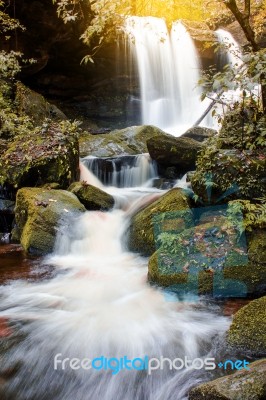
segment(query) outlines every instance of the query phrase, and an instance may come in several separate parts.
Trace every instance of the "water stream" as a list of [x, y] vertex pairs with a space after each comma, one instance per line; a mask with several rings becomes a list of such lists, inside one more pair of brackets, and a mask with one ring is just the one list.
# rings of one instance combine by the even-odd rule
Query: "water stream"
[[[60, 227], [54, 252], [41, 263], [54, 266], [56, 273], [48, 279], [35, 282], [22, 280], [13, 281], [0, 288], [1, 306], [0, 318], [7, 321], [12, 332], [11, 339], [6, 338], [2, 349], [0, 375], [4, 378], [4, 393], [6, 400], [99, 400], [176, 400], [187, 399], [188, 390], [198, 383], [212, 377], [212, 371], [191, 369], [171, 370], [166, 361], [163, 369], [157, 369], [148, 374], [147, 370], [122, 370], [114, 375], [112, 370], [75, 369], [55, 367], [54, 360], [56, 355], [60, 354], [59, 358], [108, 358], [167, 357], [171, 359], [188, 357], [189, 359], [214, 357], [221, 348], [223, 335], [229, 324], [229, 319], [220, 315], [216, 308], [203, 301], [195, 302], [168, 301], [162, 290], [147, 284], [147, 259], [129, 252], [126, 247], [125, 234], [132, 212], [164, 193], [145, 184], [139, 187], [129, 188], [104, 187], [122, 202], [117, 201], [115, 209], [109, 212], [87, 212], [77, 217], [71, 217], [67, 224]], [[83, 165], [81, 178], [102, 188], [103, 184]]]

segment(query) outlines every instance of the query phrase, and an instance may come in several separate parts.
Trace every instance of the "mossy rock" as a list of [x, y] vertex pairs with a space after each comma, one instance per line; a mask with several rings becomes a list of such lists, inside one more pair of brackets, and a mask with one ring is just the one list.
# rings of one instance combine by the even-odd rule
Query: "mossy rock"
[[40, 188], [22, 188], [17, 193], [15, 213], [16, 227], [12, 233], [13, 240], [19, 240], [27, 253], [34, 255], [42, 255], [47, 254], [53, 250], [56, 237], [58, 223], [64, 218], [68, 218], [72, 215], [78, 214], [86, 211], [85, 207], [81, 204], [76, 196], [72, 193], [62, 190], [47, 190]]
[[149, 256], [156, 250], [155, 241], [155, 228], [156, 222], [154, 218], [165, 214], [163, 213], [184, 211], [187, 218], [192, 218], [192, 213], [189, 208], [190, 206], [190, 201], [182, 189], [177, 188], [169, 191], [159, 199], [133, 216], [128, 231], [128, 246], [130, 251], [142, 253], [142, 255]]
[[76, 195], [80, 202], [85, 206], [87, 210], [96, 210], [107, 211], [113, 208], [114, 204], [114, 198], [110, 195], [102, 190], [92, 185], [86, 184], [79, 182], [75, 182], [70, 186], [68, 190]]
[[67, 118], [64, 113], [60, 110], [54, 105], [49, 103], [43, 96], [32, 90], [20, 82], [17, 82], [16, 87], [16, 93], [15, 102], [17, 106], [19, 116], [20, 115], [25, 115], [29, 116], [32, 122], [37, 126], [41, 124], [46, 118], [56, 121], [66, 120]]
[[3, 154], [0, 161], [0, 184], [7, 184], [19, 189], [24, 186], [40, 186], [47, 183], [58, 183], [62, 188], [66, 188], [74, 181], [79, 180], [79, 155], [78, 140], [75, 134], [68, 132], [64, 132], [59, 124], [55, 123], [47, 123], [44, 127], [34, 129], [26, 134], [22, 134], [18, 136], [9, 144], [8, 148]]
[[[215, 267], [220, 268], [220, 265], [215, 266], [212, 260], [206, 257], [205, 253], [215, 251], [215, 246], [212, 250], [210, 240], [206, 246], [206, 240], [205, 235], [208, 236], [213, 231], [220, 233], [221, 229], [227, 220], [222, 216], [217, 218], [213, 216], [212, 221], [188, 228], [174, 231], [174, 236], [176, 240], [172, 245], [171, 251], [167, 248], [165, 249], [163, 245], [150, 257], [148, 267], [148, 277], [150, 281], [166, 287], [176, 286], [176, 290], [181, 289], [181, 284], [186, 284], [186, 292], [194, 291], [198, 294], [206, 294], [212, 291], [212, 274], [215, 273]], [[206, 268], [202, 266], [203, 262], [206, 263], [209, 261], [211, 265], [206, 265]], [[202, 259], [201, 255], [205, 257]]]
[[181, 137], [185, 137], [193, 139], [197, 141], [202, 142], [209, 138], [214, 136], [217, 132], [216, 130], [204, 127], [196, 126], [187, 130]]
[[79, 141], [80, 143], [80, 151], [81, 157], [85, 157], [89, 155], [100, 157], [109, 157], [121, 155], [133, 155], [147, 153], [148, 151], [146, 143], [151, 137], [167, 135], [163, 131], [156, 127], [147, 125], [142, 126], [133, 126], [120, 130], [116, 130], [106, 134], [96, 135], [87, 134], [82, 136]]
[[193, 389], [189, 393], [189, 400], [264, 400], [266, 397], [266, 360], [264, 359], [252, 363], [248, 366], [250, 370], [240, 370], [233, 374], [224, 376], [213, 381], [201, 385]]
[[[237, 251], [229, 251], [225, 263], [222, 268], [217, 264], [207, 262], [207, 266], [198, 271], [194, 267], [190, 271], [189, 267], [192, 257], [191, 253], [182, 263], [182, 258], [180, 254], [182, 248], [171, 254], [160, 248], [152, 255], [149, 261], [149, 269], [148, 276], [150, 281], [165, 287], [189, 283], [187, 291], [193, 287], [198, 294], [219, 297], [232, 297], [232, 291], [236, 290], [236, 297], [249, 296], [256, 296], [265, 294], [266, 290], [266, 253], [265, 249], [266, 237], [266, 230], [256, 230], [247, 235], [247, 242], [248, 256], [239, 254]], [[190, 237], [194, 237], [202, 231], [205, 231], [213, 227], [213, 221], [199, 226], [195, 228], [182, 231], [183, 238], [188, 241]], [[180, 264], [187, 267], [185, 271], [176, 267]], [[215, 272], [217, 274], [215, 277], [216, 293], [213, 286]], [[178, 292], [178, 285], [175, 290]], [[219, 224], [218, 220], [215, 225]], [[238, 288], [234, 284], [239, 285]]]
[[254, 300], [244, 307], [239, 310], [234, 316], [233, 321], [228, 332], [228, 343], [234, 347], [251, 353], [257, 355], [266, 355], [266, 296], [259, 299]]
[[165, 134], [154, 137], [147, 140], [147, 145], [149, 153], [152, 159], [156, 160], [158, 163], [164, 167], [168, 167], [175, 166], [179, 168], [183, 171], [188, 171], [194, 169], [198, 153], [202, 148], [202, 144], [195, 140], [188, 137], [175, 137], [171, 135]]

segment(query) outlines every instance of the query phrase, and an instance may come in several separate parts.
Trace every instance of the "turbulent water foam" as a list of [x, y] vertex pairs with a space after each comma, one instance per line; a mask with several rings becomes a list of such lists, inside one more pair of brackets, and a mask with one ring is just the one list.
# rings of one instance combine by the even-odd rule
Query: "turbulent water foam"
[[[221, 337], [228, 325], [228, 320], [207, 309], [202, 303], [168, 302], [162, 290], [147, 285], [147, 259], [128, 252], [124, 240], [129, 219], [127, 211], [116, 209], [108, 213], [96, 212], [88, 212], [77, 218], [69, 220], [67, 226], [62, 226], [58, 234], [55, 252], [44, 262], [54, 265], [59, 273], [54, 279], [36, 283], [21, 281], [15, 282], [1, 288], [1, 316], [9, 319], [14, 328], [20, 335], [3, 360], [1, 370], [16, 371], [14, 377], [9, 378], [6, 388], [7, 399], [32, 400], [40, 399], [45, 400], [113, 400], [178, 400], [187, 398], [188, 389], [208, 376], [202, 371], [171, 371], [167, 368], [159, 370], [148, 376], [146, 371], [122, 371], [113, 376], [111, 371], [79, 370], [54, 370], [53, 363], [56, 354], [62, 353], [62, 357], [92, 358], [101, 356], [110, 357], [168, 357], [172, 359], [186, 356], [192, 359], [208, 355], [215, 354], [214, 338]], [[135, 189], [137, 194], [134, 201], [128, 197], [132, 207], [147, 197], [147, 190]], [[116, 189], [117, 193], [123, 189]]]

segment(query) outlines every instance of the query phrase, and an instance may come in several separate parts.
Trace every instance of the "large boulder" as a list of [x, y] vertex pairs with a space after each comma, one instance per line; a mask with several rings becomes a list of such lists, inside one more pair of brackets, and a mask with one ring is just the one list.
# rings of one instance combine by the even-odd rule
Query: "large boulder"
[[266, 397], [266, 360], [264, 359], [252, 363], [248, 365], [249, 370], [244, 369], [240, 370], [233, 374], [224, 376], [213, 381], [201, 385], [191, 390], [189, 394], [189, 400], [264, 400]]
[[233, 321], [230, 327], [228, 334], [228, 341], [230, 345], [237, 348], [250, 353], [257, 355], [266, 355], [266, 296], [259, 299], [254, 300], [244, 307], [239, 310], [234, 316]]
[[[205, 294], [217, 297], [236, 297], [265, 295], [266, 289], [266, 229], [257, 229], [247, 234], [246, 242], [238, 243], [236, 239], [237, 232], [228, 226], [228, 218], [213, 216], [213, 221], [209, 220], [192, 228], [173, 231], [174, 235], [168, 237], [168, 241], [172, 240], [170, 249], [159, 247], [155, 253], [150, 257], [148, 271], [149, 280], [166, 287], [176, 286], [176, 291], [183, 290], [181, 284], [186, 284], [186, 291], [193, 290], [198, 294]], [[195, 262], [199, 261], [198, 266]]]
[[52, 251], [54, 246], [57, 230], [57, 226], [62, 218], [81, 213], [86, 211], [85, 207], [82, 205], [74, 194], [63, 190], [50, 190], [39, 188], [23, 188], [18, 191], [16, 201], [15, 215], [16, 221], [16, 226], [12, 234], [13, 240], [19, 240], [27, 253], [34, 255], [43, 255]]
[[[171, 190], [156, 201], [134, 215], [131, 221], [128, 232], [128, 246], [131, 251], [141, 253], [142, 255], [149, 256], [156, 250], [155, 240], [156, 218], [164, 215], [164, 213], [175, 212], [185, 212], [188, 219], [190, 219], [192, 213], [189, 208], [190, 206], [190, 201], [182, 189], [177, 188]], [[180, 222], [182, 226], [182, 219], [180, 215]]]
[[75, 182], [70, 186], [68, 190], [76, 195], [80, 202], [85, 206], [87, 210], [97, 210], [106, 211], [112, 209], [114, 205], [114, 199], [111, 195], [96, 187], [92, 185], [81, 182]]
[[88, 134], [80, 138], [80, 153], [82, 157], [88, 156], [89, 155], [99, 157], [109, 157], [121, 155], [134, 155], [148, 152], [146, 142], [149, 138], [160, 136], [164, 137], [165, 133], [158, 128], [151, 126], [145, 125], [143, 126], [133, 126], [120, 130], [116, 130], [109, 133], [98, 135], [94, 135]]
[[20, 135], [16, 136], [13, 141], [9, 143], [7, 150], [2, 154], [0, 162], [0, 184], [4, 185], [7, 184], [19, 189], [24, 186], [40, 186], [46, 183], [59, 183], [62, 188], [66, 188], [74, 181], [79, 180], [79, 155], [78, 140], [76, 134], [71, 131], [70, 125], [64, 123], [60, 124], [53, 122], [47, 122], [41, 126], [26, 132], [22, 131]]
[[187, 137], [193, 139], [197, 141], [202, 142], [207, 139], [214, 136], [217, 132], [216, 130], [204, 127], [196, 126], [187, 130], [181, 137]]
[[66, 120], [67, 118], [64, 113], [60, 110], [54, 105], [48, 102], [43, 96], [36, 92], [32, 90], [20, 82], [17, 82], [16, 87], [16, 94], [15, 101], [17, 105], [19, 115], [26, 115], [31, 118], [32, 122], [36, 125], [40, 124], [47, 118], [57, 121]]
[[164, 133], [163, 135], [159, 135], [151, 138], [147, 140], [147, 145], [149, 153], [152, 159], [156, 160], [156, 162], [164, 167], [169, 167], [174, 166], [185, 172], [195, 169], [195, 165], [198, 154], [202, 147], [201, 143], [187, 137], [176, 137]]

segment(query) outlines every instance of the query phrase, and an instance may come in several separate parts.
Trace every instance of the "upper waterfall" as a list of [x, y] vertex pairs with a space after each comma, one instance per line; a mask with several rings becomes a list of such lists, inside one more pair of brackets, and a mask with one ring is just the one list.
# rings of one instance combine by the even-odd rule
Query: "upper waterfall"
[[154, 125], [164, 130], [177, 136], [181, 135], [186, 129], [190, 128], [201, 115], [206, 107], [206, 103], [200, 101], [201, 89], [196, 85], [200, 77], [200, 63], [194, 43], [186, 29], [180, 21], [174, 23], [170, 35], [165, 20], [153, 17], [129, 17], [126, 22], [126, 30], [128, 38], [130, 51], [137, 65], [139, 77], [141, 95], [142, 115], [142, 123]]

